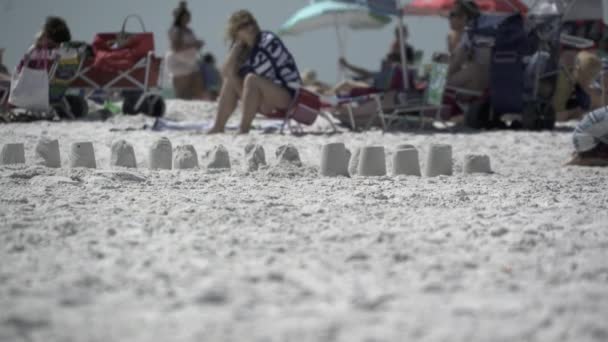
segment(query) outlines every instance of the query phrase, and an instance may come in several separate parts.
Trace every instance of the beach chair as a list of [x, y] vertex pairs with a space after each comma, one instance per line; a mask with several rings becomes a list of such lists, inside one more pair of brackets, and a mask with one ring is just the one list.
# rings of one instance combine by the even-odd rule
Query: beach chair
[[284, 120], [281, 126], [280, 133], [282, 134], [286, 127], [292, 134], [303, 134], [303, 125], [309, 126], [315, 123], [318, 117], [325, 119], [330, 125], [332, 129], [332, 133], [336, 133], [337, 129], [331, 118], [323, 108], [321, 96], [302, 87], [297, 89], [293, 100], [288, 109], [283, 111], [277, 110], [265, 117], [279, 119]]
[[[363, 97], [355, 98], [345, 105], [350, 121], [351, 129], [357, 130], [361, 128], [368, 129], [374, 124], [379, 125], [385, 132], [399, 125], [417, 123], [420, 129], [424, 128], [426, 124], [438, 121], [443, 122], [446, 127], [451, 114], [449, 103], [458, 105], [460, 110], [464, 112], [468, 110], [469, 103], [474, 99], [480, 98], [485, 94], [481, 92], [447, 86], [447, 79], [448, 65], [440, 63], [431, 64], [428, 84], [423, 93], [417, 90], [393, 91], [382, 93], [371, 94]], [[369, 108], [371, 114], [366, 117], [366, 122], [362, 124], [356, 120], [354, 112], [357, 106], [367, 102], [370, 98], [373, 102], [373, 106]], [[451, 99], [450, 103], [445, 102], [445, 98]]]

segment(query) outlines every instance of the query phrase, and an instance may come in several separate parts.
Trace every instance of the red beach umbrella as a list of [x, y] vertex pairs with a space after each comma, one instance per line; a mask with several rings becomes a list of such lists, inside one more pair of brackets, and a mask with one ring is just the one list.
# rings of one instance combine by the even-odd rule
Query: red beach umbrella
[[[403, 10], [405, 15], [447, 15], [449, 11], [455, 6], [455, 0], [414, 0], [406, 5]], [[520, 0], [474, 0], [477, 4], [482, 12], [501, 13], [509, 13], [520, 12], [523, 14], [527, 13], [528, 7]]]

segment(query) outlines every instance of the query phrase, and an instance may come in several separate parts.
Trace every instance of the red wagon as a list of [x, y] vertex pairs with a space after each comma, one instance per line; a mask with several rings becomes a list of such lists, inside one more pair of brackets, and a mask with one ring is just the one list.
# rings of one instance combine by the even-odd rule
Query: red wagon
[[[153, 33], [147, 32], [141, 17], [134, 15], [125, 17], [121, 31], [116, 33], [103, 33], [97, 34], [92, 45], [93, 55], [82, 58], [77, 71], [70, 81], [68, 87], [72, 90], [80, 90], [87, 99], [92, 96], [106, 98], [114, 94], [120, 94], [123, 99], [123, 113], [128, 114], [142, 113], [153, 116], [163, 116], [165, 109], [165, 103], [160, 94], [162, 79], [162, 59], [156, 56], [154, 50], [154, 38]], [[126, 33], [126, 26], [129, 19], [137, 19], [141, 25], [142, 33]]]

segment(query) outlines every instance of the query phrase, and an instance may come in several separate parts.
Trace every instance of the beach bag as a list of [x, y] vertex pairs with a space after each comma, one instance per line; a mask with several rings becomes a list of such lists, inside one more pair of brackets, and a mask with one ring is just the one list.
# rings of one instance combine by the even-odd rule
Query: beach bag
[[[124, 19], [121, 31], [116, 33], [100, 33], [95, 36], [92, 46], [95, 54], [94, 67], [98, 69], [113, 72], [124, 71], [135, 65], [138, 61], [147, 56], [148, 53], [154, 51], [154, 38], [152, 32], [147, 32], [141, 18], [136, 15], [129, 15]], [[142, 32], [136, 33], [125, 32], [127, 23], [131, 17], [137, 19], [141, 26]]]
[[43, 58], [39, 63], [38, 68], [33, 68], [26, 62], [21, 69], [13, 74], [8, 102], [17, 107], [35, 111], [48, 112], [50, 108], [49, 99], [49, 78], [47, 70], [47, 58]]

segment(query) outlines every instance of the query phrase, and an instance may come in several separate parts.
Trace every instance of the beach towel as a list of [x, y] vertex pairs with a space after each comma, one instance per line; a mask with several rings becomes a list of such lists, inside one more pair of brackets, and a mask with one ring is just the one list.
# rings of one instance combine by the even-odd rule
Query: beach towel
[[[157, 118], [150, 129], [154, 131], [191, 131], [202, 132], [210, 130], [214, 126], [214, 121], [212, 120], [197, 122], [187, 122], [175, 121], [164, 118]], [[265, 132], [276, 131], [280, 130], [285, 120], [279, 119], [275, 120], [267, 119], [260, 122], [254, 122], [251, 129], [257, 130], [261, 130]], [[229, 124], [224, 128], [229, 131], [237, 131], [241, 126], [237, 124]]]

